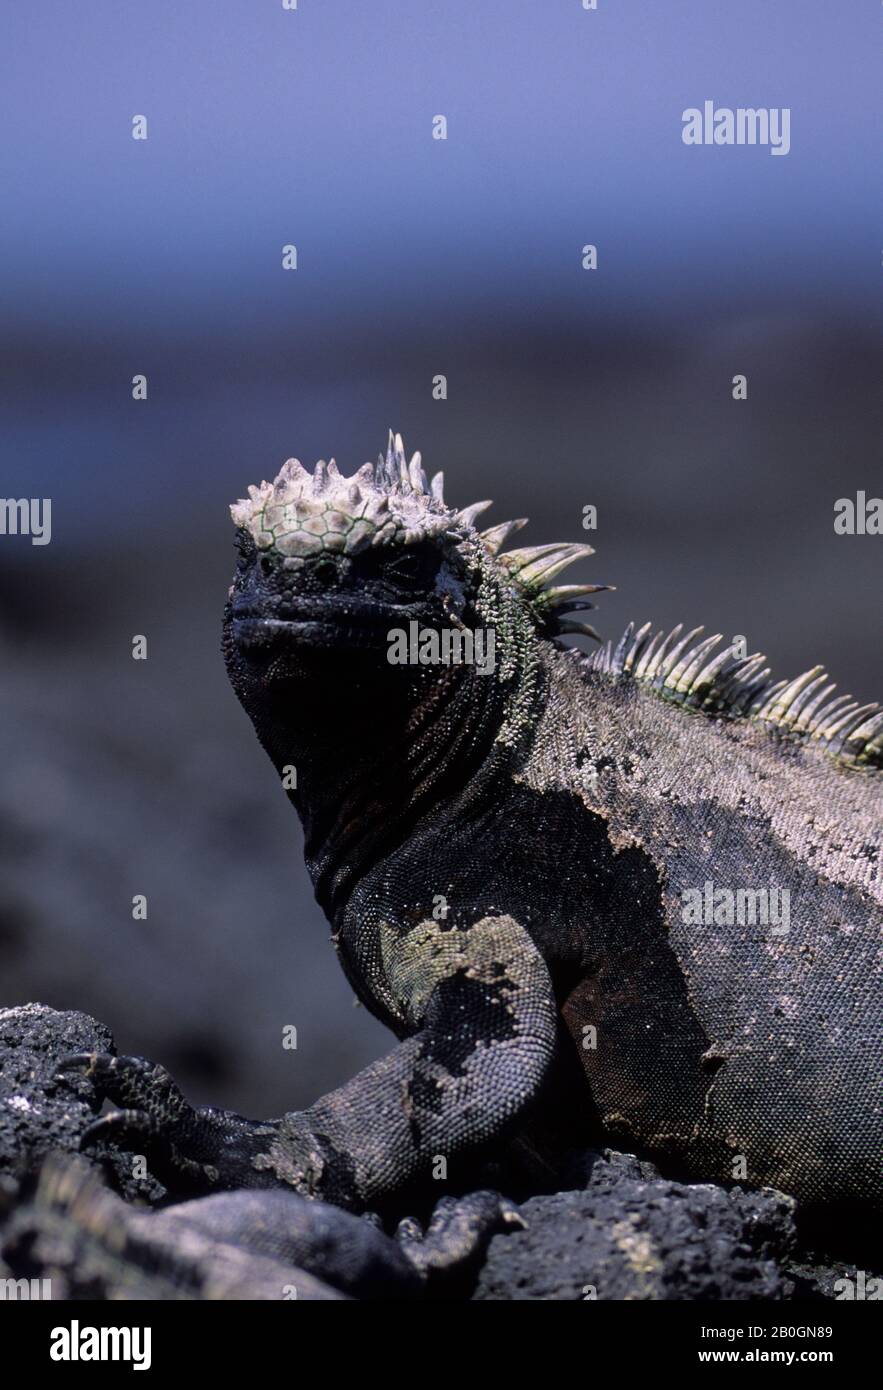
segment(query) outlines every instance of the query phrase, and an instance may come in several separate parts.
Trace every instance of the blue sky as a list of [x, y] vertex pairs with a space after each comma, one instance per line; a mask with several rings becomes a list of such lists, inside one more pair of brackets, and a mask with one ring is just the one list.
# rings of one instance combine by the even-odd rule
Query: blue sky
[[[845, 308], [876, 296], [880, 272], [880, 195], [868, 176], [879, 154], [878, 88], [881, 6], [820, 0], [678, 0], [677, 4], [600, 1], [597, 12], [584, 12], [579, 0], [301, 1], [295, 13], [273, 0], [116, 0], [106, 3], [42, 0], [39, 5], [5, 6], [0, 25], [3, 65], [0, 250], [7, 268], [6, 312], [51, 324], [85, 311], [110, 325], [135, 313], [161, 330], [163, 316], [195, 308], [204, 327], [235, 317], [243, 329], [278, 310], [280, 246], [296, 242], [300, 259], [296, 306], [302, 322], [358, 314], [371, 305], [404, 322], [416, 311], [457, 312], [461, 303], [511, 313], [539, 303], [555, 314], [580, 313], [579, 246], [597, 242], [603, 271], [592, 285], [593, 309], [626, 317], [733, 297], [736, 268], [740, 296], [822, 298]], [[681, 111], [708, 98], [722, 105], [791, 107], [792, 150], [784, 159], [759, 148], [696, 150], [681, 143]], [[450, 124], [446, 143], [430, 139], [431, 117], [442, 112]], [[130, 139], [134, 113], [149, 117], [148, 141]]]

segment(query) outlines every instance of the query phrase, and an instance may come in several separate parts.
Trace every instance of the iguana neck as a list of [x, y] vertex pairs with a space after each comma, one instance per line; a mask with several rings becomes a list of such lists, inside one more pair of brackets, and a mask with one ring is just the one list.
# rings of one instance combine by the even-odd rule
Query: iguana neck
[[372, 864], [412, 833], [416, 820], [428, 814], [440, 822], [447, 804], [485, 795], [508, 770], [535, 724], [539, 664], [534, 637], [503, 622], [504, 635], [510, 638], [504, 659], [493, 673], [483, 675], [471, 665], [393, 667], [350, 651], [335, 654], [317, 653], [293, 675], [267, 683], [251, 681], [238, 658], [229, 663], [232, 682], [302, 821], [305, 835], [305, 856], [319, 902], [333, 923], [348, 899], [354, 885]]
[[[377, 858], [393, 849], [409, 835], [420, 816], [441, 816], [445, 804], [459, 798], [483, 765], [500, 761], [493, 754], [502, 712], [499, 688], [492, 677], [479, 677], [473, 668], [460, 667], [434, 668], [423, 683], [415, 681], [409, 692], [411, 698], [396, 711], [397, 701], [392, 700], [391, 718], [374, 717], [366, 730], [368, 744], [352, 751], [352, 758], [334, 758], [316, 770], [316, 787], [297, 802], [305, 830], [305, 853], [319, 902], [332, 918], [348, 898], [353, 885]], [[311, 788], [315, 777], [311, 767], [307, 777]]]

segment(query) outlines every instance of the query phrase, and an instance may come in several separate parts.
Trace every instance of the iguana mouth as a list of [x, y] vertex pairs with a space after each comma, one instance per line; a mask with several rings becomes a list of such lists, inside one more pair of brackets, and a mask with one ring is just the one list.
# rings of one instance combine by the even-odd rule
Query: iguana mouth
[[234, 617], [232, 624], [233, 636], [237, 646], [244, 650], [256, 651], [276, 647], [282, 644], [316, 646], [326, 648], [360, 647], [367, 648], [383, 648], [388, 645], [389, 617], [380, 620], [356, 614], [337, 617], [304, 616], [290, 619], [267, 618], [254, 616]]

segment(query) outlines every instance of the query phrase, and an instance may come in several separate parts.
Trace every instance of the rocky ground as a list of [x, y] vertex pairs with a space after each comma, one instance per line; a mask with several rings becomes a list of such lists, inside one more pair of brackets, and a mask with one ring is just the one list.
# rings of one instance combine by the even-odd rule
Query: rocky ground
[[[114, 1049], [109, 1029], [85, 1015], [30, 1005], [0, 1011], [0, 1279], [51, 1279], [53, 1298], [124, 1299], [379, 1299], [472, 1298], [478, 1300], [773, 1300], [834, 1298], [836, 1279], [856, 1277], [855, 1268], [799, 1247], [793, 1200], [779, 1192], [680, 1183], [663, 1179], [651, 1164], [611, 1150], [585, 1152], [572, 1164], [569, 1189], [512, 1200], [489, 1192], [442, 1200], [426, 1227], [405, 1213], [387, 1230], [377, 1217], [356, 1217], [285, 1192], [254, 1194], [248, 1209], [225, 1193], [193, 1202], [165, 1189], [134, 1153], [100, 1147], [81, 1156], [78, 1137], [100, 1107], [88, 1080], [59, 1080], [56, 1063], [68, 1052]], [[440, 1259], [441, 1236], [454, 1232], [459, 1257]]]

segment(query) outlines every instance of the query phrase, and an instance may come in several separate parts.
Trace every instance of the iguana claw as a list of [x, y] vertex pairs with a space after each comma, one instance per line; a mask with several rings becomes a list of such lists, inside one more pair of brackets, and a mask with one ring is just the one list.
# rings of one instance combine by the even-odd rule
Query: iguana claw
[[462, 1275], [475, 1267], [483, 1257], [492, 1238], [496, 1234], [524, 1228], [526, 1224], [513, 1202], [498, 1193], [489, 1190], [475, 1192], [459, 1198], [447, 1196], [439, 1199], [425, 1233], [421, 1231], [419, 1224], [411, 1219], [401, 1221], [396, 1230], [396, 1241], [411, 1264], [424, 1280], [439, 1281]]
[[81, 1135], [81, 1150], [98, 1142], [125, 1143], [128, 1148], [143, 1146], [158, 1176], [168, 1185], [179, 1188], [183, 1184], [205, 1190], [266, 1186], [271, 1184], [264, 1172], [262, 1160], [276, 1133], [274, 1125], [255, 1123], [233, 1112], [191, 1105], [166, 1069], [143, 1058], [102, 1053], [77, 1053], [63, 1057], [57, 1067], [61, 1081], [76, 1071], [94, 1083], [100, 1096], [121, 1107], [95, 1119]]

